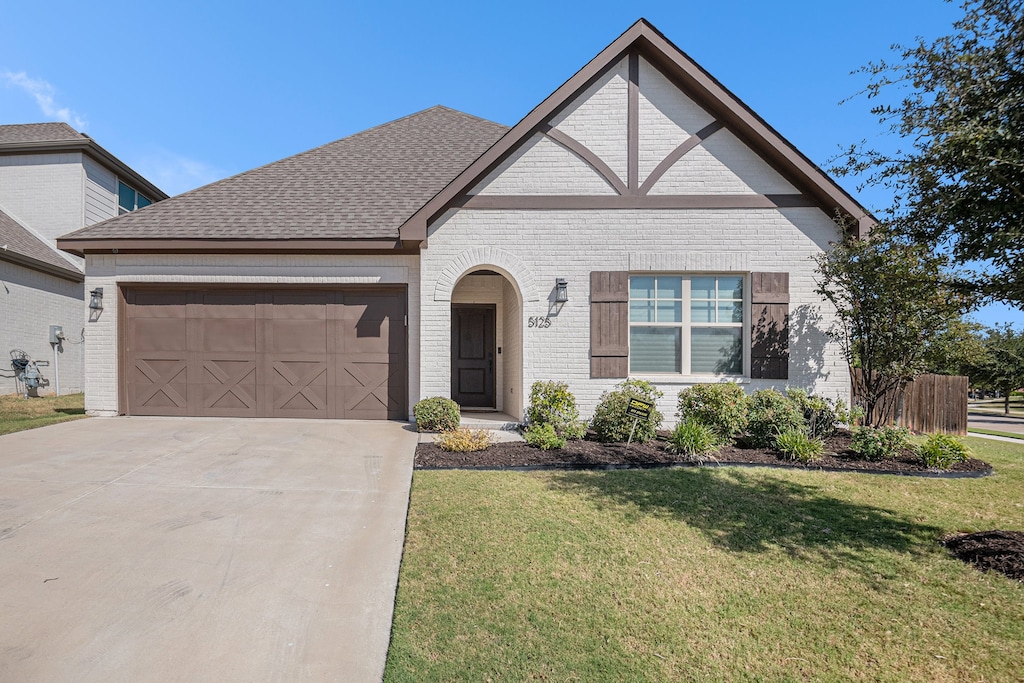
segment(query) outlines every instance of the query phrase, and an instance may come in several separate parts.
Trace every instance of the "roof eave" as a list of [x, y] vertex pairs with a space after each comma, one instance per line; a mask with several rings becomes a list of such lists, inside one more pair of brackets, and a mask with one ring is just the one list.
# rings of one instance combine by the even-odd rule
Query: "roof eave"
[[141, 191], [155, 201], [167, 199], [168, 195], [90, 138], [83, 138], [79, 140], [36, 141], [0, 144], [0, 155], [27, 154], [39, 154], [75, 151], [86, 153], [93, 157], [98, 161], [115, 170], [120, 177], [130, 182], [136, 190]]
[[84, 274], [68, 265], [68, 269], [9, 250], [0, 249], [0, 260], [6, 261], [67, 280], [74, 282], [84, 282]]
[[57, 245], [61, 250], [80, 256], [103, 253], [362, 253], [412, 254], [418, 252], [418, 247], [395, 239], [209, 239], [92, 238], [57, 238]]

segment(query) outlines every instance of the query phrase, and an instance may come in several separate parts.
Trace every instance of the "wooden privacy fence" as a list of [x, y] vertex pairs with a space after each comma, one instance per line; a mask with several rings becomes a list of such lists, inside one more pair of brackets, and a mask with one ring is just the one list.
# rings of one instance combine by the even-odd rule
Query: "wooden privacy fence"
[[[881, 401], [889, 408], [883, 415], [886, 423], [896, 423], [913, 431], [927, 433], [939, 432], [962, 435], [967, 433], [967, 410], [969, 378], [965, 376], [949, 376], [928, 374], [920, 376], [906, 386], [901, 399]], [[852, 403], [860, 404], [854, 395]], [[852, 370], [858, 374], [861, 370]]]

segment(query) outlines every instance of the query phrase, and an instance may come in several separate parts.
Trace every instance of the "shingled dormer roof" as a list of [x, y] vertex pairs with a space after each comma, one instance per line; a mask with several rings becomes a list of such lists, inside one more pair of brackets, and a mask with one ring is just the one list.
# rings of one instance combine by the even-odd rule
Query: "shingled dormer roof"
[[81, 229], [61, 238], [58, 243], [64, 249], [79, 253], [118, 243], [119, 248], [161, 248], [164, 240], [176, 240], [178, 248], [186, 248], [183, 240], [208, 249], [222, 244], [239, 248], [260, 248], [259, 242], [275, 242], [274, 248], [395, 248], [401, 225], [507, 131], [507, 127], [440, 106], [434, 107], [166, 200], [140, 210]]

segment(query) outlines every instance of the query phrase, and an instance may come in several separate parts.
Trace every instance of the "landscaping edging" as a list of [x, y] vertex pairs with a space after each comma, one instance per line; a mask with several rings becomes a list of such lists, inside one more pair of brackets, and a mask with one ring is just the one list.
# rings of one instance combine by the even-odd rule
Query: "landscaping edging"
[[673, 463], [617, 464], [596, 463], [590, 464], [571, 463], [542, 465], [474, 466], [415, 466], [414, 470], [429, 471], [459, 470], [464, 471], [514, 471], [519, 472], [542, 471], [603, 471], [645, 469], [663, 469], [692, 467], [696, 468], [703, 467], [713, 468], [726, 467], [761, 468], [861, 474], [901, 476], [947, 479], [975, 479], [994, 475], [994, 469], [990, 467], [986, 470], [966, 472], [928, 470], [919, 472], [908, 471], [798, 466], [783, 464], [720, 462], [710, 462], [698, 463], [685, 461]]

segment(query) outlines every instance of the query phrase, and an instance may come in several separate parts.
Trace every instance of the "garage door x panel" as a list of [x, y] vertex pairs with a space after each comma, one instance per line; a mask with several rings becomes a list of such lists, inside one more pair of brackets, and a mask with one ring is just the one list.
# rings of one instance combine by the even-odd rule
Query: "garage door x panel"
[[205, 290], [128, 288], [126, 292], [126, 396], [128, 414], [197, 415], [236, 417], [347, 417], [368, 419], [405, 418], [405, 292], [396, 288], [384, 291], [220, 289]]

